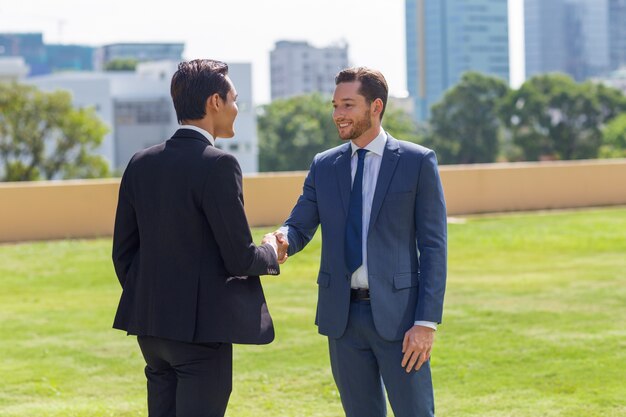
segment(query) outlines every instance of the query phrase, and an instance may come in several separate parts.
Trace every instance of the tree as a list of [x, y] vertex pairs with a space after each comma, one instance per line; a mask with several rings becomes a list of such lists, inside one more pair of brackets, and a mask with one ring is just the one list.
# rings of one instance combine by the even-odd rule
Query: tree
[[[315, 154], [339, 145], [343, 143], [338, 136], [336, 127], [332, 118], [331, 98], [320, 94], [316, 94], [298, 96], [287, 99], [279, 99], [261, 107], [259, 111], [258, 121], [259, 141], [259, 168], [260, 172], [275, 171], [307, 170]], [[389, 102], [383, 120], [383, 127], [392, 135], [404, 140], [416, 141], [418, 137], [416, 127], [409, 116], [400, 109], [392, 107]]]
[[626, 98], [618, 91], [602, 85], [589, 82], [578, 84], [567, 76], [560, 74], [549, 74], [534, 77], [525, 82], [518, 90], [513, 91], [503, 100], [500, 110], [501, 119], [511, 132], [514, 144], [520, 149], [525, 160], [556, 159], [566, 160], [573, 159], [597, 158], [602, 141], [602, 126], [626, 108]]
[[600, 156], [606, 158], [621, 158], [626, 157], [626, 113], [622, 113], [610, 121], [603, 129], [603, 143], [600, 149]]
[[134, 71], [138, 63], [138, 60], [131, 58], [118, 58], [112, 60], [105, 64], [104, 71]]
[[499, 151], [499, 136], [501, 129], [501, 124], [496, 110], [498, 102], [508, 93], [509, 89], [506, 83], [498, 78], [481, 74], [476, 72], [468, 72], [463, 75], [461, 81], [446, 93], [441, 101], [431, 108], [430, 131], [425, 144], [434, 149], [437, 153], [439, 159], [443, 164], [496, 162]]
[[91, 153], [101, 144], [107, 131], [106, 127], [95, 114], [92, 109], [73, 109], [69, 93], [60, 91], [49, 93], [45, 93], [32, 86], [17, 84], [0, 84], [0, 181], [22, 181], [59, 178], [92, 178], [108, 176], [108, 165], [104, 159]]

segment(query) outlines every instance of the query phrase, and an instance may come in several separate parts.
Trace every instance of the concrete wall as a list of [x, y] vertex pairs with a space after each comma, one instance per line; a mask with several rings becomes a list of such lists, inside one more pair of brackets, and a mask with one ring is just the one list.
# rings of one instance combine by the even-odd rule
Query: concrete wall
[[513, 211], [588, 207], [626, 204], [626, 158], [613, 160], [598, 160], [528, 163], [492, 164], [445, 166], [440, 169], [444, 187], [449, 215]]
[[0, 242], [55, 239], [73, 237], [111, 236], [119, 185], [119, 180], [90, 180], [88, 181], [64, 181], [13, 183], [0, 184]]
[[[615, 205], [626, 205], [626, 159], [612, 160], [446, 166], [440, 168], [447, 202], [449, 215], [512, 211], [570, 208]], [[78, 237], [108, 236], [112, 233], [119, 180], [76, 181], [13, 183], [0, 184], [0, 242]], [[250, 224], [254, 226], [274, 226], [280, 224], [288, 215], [301, 191], [305, 172], [249, 175], [244, 178], [244, 198]]]

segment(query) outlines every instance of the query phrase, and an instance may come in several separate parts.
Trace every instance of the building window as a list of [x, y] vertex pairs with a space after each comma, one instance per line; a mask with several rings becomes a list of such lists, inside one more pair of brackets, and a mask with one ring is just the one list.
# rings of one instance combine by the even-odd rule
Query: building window
[[123, 125], [150, 124], [162, 124], [169, 123], [171, 119], [171, 106], [169, 102], [165, 100], [159, 100], [157, 101], [131, 102], [116, 102], [114, 107], [116, 124]]

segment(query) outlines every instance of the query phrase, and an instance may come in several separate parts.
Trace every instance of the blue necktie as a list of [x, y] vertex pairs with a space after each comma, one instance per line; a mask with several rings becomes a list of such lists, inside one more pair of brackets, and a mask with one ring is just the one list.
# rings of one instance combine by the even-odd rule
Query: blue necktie
[[358, 158], [357, 167], [353, 183], [350, 197], [349, 208], [346, 221], [345, 246], [345, 259], [348, 269], [351, 274], [359, 268], [362, 264], [362, 224], [363, 202], [362, 188], [363, 180], [364, 160], [365, 156], [368, 151], [363, 149], [356, 150]]

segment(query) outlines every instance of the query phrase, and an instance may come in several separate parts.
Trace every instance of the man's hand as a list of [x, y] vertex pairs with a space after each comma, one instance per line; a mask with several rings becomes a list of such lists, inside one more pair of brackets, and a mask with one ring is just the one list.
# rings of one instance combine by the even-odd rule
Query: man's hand
[[268, 234], [265, 234], [261, 242], [262, 245], [268, 243], [273, 246], [276, 247], [277, 247], [277, 240], [275, 235], [271, 233], [266, 233]]
[[277, 240], [275, 235], [271, 233], [266, 233], [268, 234], [265, 234], [261, 242], [261, 245], [266, 244], [270, 244], [275, 250], [277, 254], [277, 259], [281, 259], [279, 257], [279, 253]]
[[283, 233], [279, 232], [280, 231], [276, 231], [272, 234], [276, 237], [276, 239], [278, 246], [278, 260], [279, 264], [285, 263], [288, 257], [287, 252], [289, 245], [286, 238]]
[[435, 330], [424, 326], [415, 325], [405, 333], [402, 348], [404, 355], [401, 365], [406, 371], [408, 374], [413, 368], [415, 371], [419, 370], [423, 363], [430, 358], [434, 337]]

